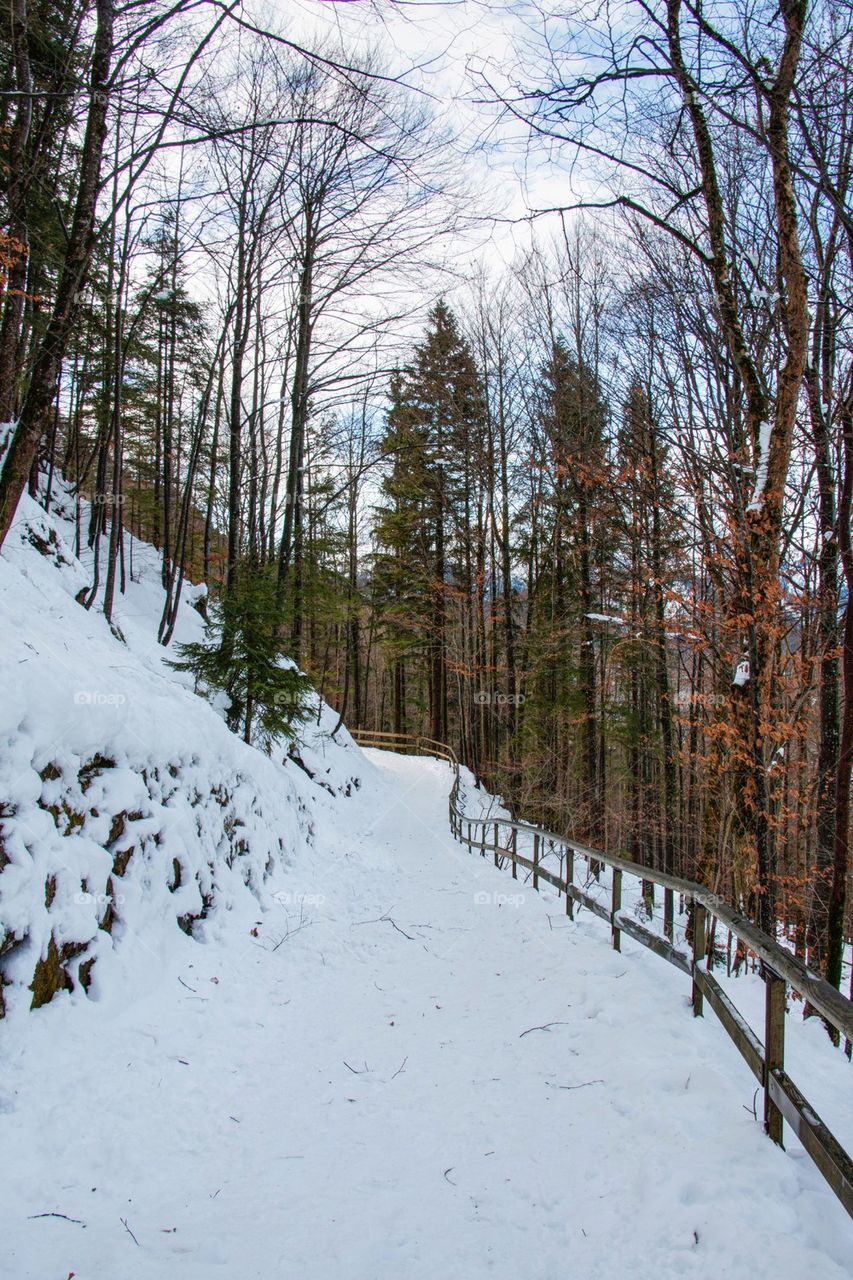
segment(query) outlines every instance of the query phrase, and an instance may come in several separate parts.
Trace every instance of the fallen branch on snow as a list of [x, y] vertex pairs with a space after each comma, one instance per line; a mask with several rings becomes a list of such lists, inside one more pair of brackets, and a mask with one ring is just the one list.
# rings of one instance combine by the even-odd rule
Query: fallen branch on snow
[[534, 1031], [539, 1030], [544, 1031], [548, 1030], [555, 1025], [568, 1025], [568, 1023], [564, 1021], [553, 1021], [543, 1025], [531, 1027], [520, 1034], [519, 1039]]
[[85, 1229], [87, 1224], [81, 1220], [72, 1218], [62, 1213], [56, 1212], [46, 1212], [35, 1215], [29, 1215], [29, 1219], [52, 1218], [58, 1218], [77, 1225], [81, 1225]]

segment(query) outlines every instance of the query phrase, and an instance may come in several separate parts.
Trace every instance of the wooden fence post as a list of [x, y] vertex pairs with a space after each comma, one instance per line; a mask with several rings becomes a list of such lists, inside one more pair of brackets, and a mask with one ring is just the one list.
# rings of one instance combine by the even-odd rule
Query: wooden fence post
[[622, 890], [622, 870], [614, 867], [612, 871], [612, 903], [611, 907], [612, 941], [613, 949], [621, 952], [621, 933], [616, 923], [616, 916], [621, 908]]
[[566, 893], [566, 913], [569, 918], [574, 919], [574, 901], [571, 895], [570, 888], [574, 882], [574, 849], [567, 845], [566, 850], [566, 863], [565, 880], [567, 892]]
[[494, 827], [494, 863], [497, 868], [499, 865], [499, 857], [498, 853], [499, 843], [499, 823], [495, 820]]
[[532, 882], [534, 891], [538, 889], [539, 844], [540, 840], [538, 832], [533, 835], [533, 877]]
[[514, 827], [511, 832], [511, 860], [512, 878], [517, 880], [517, 866], [515, 858], [516, 858], [517, 846], [517, 831]]
[[674, 937], [674, 896], [672, 888], [665, 888], [664, 895], [664, 932], [669, 941], [672, 942]]
[[782, 1145], [783, 1135], [783, 1116], [771, 1098], [770, 1091], [771, 1074], [774, 1068], [784, 1069], [784, 1050], [786, 981], [765, 966], [765, 1052], [764, 1075], [764, 1124], [766, 1133], [777, 1144]]
[[706, 953], [706, 909], [704, 904], [694, 899], [692, 915], [692, 949], [693, 955], [692, 1004], [694, 1016], [703, 1016], [703, 996], [696, 979], [696, 973]]

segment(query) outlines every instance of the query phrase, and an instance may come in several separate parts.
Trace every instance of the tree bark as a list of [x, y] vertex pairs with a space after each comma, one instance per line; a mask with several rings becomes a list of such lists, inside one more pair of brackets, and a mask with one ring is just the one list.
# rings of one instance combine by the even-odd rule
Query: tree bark
[[67, 345], [78, 314], [92, 259], [96, 210], [102, 159], [107, 130], [110, 67], [113, 48], [114, 0], [94, 0], [97, 20], [89, 78], [90, 88], [86, 128], [80, 155], [80, 173], [73, 218], [53, 308], [46, 330], [38, 346], [29, 385], [21, 413], [0, 477], [0, 547], [7, 535], [46, 425]]

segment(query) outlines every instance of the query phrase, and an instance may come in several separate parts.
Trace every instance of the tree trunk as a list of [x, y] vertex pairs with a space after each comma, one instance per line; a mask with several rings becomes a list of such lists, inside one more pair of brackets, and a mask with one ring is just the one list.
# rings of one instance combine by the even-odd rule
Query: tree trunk
[[836, 789], [836, 817], [833, 873], [829, 909], [827, 939], [826, 978], [833, 986], [840, 987], [842, 972], [851, 791], [851, 767], [853, 763], [853, 594], [853, 549], [850, 526], [853, 503], [853, 407], [848, 402], [843, 413], [844, 472], [839, 503], [839, 538], [841, 559], [847, 590], [843, 635], [842, 665], [844, 697]]
[[73, 217], [53, 307], [44, 335], [39, 343], [24, 404], [0, 477], [0, 547], [8, 533], [49, 415], [67, 345], [80, 308], [82, 293], [87, 281], [94, 245], [94, 230], [101, 163], [106, 135], [109, 94], [108, 82], [113, 44], [114, 9], [113, 0], [95, 0], [97, 22], [90, 72], [90, 91], [86, 128], [80, 155], [80, 175]]
[[30, 64], [27, 0], [12, 0], [11, 9], [12, 52], [17, 90], [15, 101], [15, 118], [9, 134], [7, 203], [8, 207], [12, 260], [8, 270], [0, 336], [0, 423], [11, 422], [16, 410], [17, 357], [26, 286], [29, 237], [26, 209], [26, 196], [29, 184], [26, 169], [25, 158], [32, 120], [32, 76]]

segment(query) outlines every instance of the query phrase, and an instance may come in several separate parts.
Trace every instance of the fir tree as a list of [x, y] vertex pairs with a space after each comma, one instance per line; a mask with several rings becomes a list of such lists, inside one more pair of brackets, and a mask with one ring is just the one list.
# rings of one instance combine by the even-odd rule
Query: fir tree
[[559, 824], [568, 805], [591, 843], [601, 843], [604, 808], [603, 780], [604, 725], [601, 713], [601, 649], [593, 617], [600, 609], [604, 562], [613, 555], [610, 518], [612, 478], [607, 463], [607, 408], [594, 367], [572, 354], [564, 340], [557, 338], [541, 370], [536, 391], [538, 460], [547, 479], [535, 518], [539, 551], [528, 591], [527, 635], [527, 693], [522, 724], [522, 750], [533, 758], [544, 782], [543, 790], [552, 796], [555, 809], [543, 811], [543, 820]]
[[230, 701], [226, 719], [233, 732], [241, 729], [245, 742], [255, 740], [268, 751], [275, 738], [292, 738], [298, 725], [307, 718], [306, 696], [311, 686], [309, 680], [291, 664], [282, 661], [279, 638], [281, 622], [274, 571], [246, 560], [239, 562], [232, 586], [212, 605], [203, 641], [178, 645], [179, 659], [171, 664], [175, 669], [192, 673], [198, 690], [206, 696], [224, 692]]
[[378, 510], [375, 528], [378, 546], [373, 573], [374, 594], [381, 612], [383, 635], [391, 667], [394, 732], [406, 732], [406, 662], [425, 654], [423, 603], [430, 593], [432, 549], [432, 527], [427, 511], [428, 435], [405, 401], [402, 375], [398, 372], [391, 378], [390, 406], [382, 450], [390, 465], [381, 485], [386, 503]]
[[476, 362], [452, 312], [441, 300], [431, 311], [425, 340], [415, 348], [412, 364], [394, 378], [384, 448], [392, 464], [382, 486], [388, 501], [376, 522], [380, 554], [376, 567], [391, 637], [394, 684], [395, 728], [402, 720], [404, 654], [418, 651], [427, 661], [430, 735], [443, 741], [448, 728], [447, 691], [448, 598], [455, 582], [468, 600], [474, 587], [471, 548], [474, 482], [485, 429], [485, 402]]

